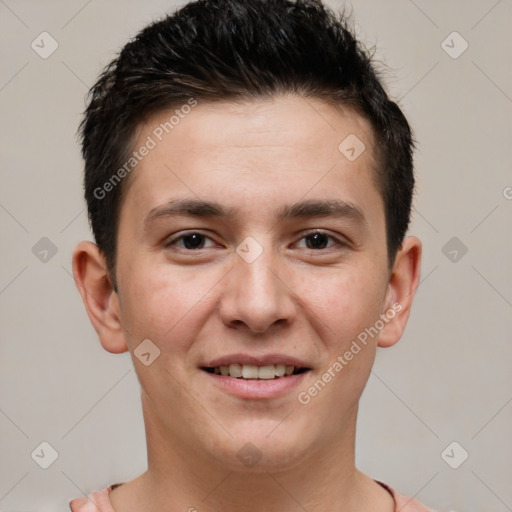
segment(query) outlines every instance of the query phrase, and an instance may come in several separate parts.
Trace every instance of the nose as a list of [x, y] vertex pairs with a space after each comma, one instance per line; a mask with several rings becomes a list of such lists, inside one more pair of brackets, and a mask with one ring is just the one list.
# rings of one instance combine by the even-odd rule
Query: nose
[[273, 256], [270, 249], [265, 249], [255, 261], [248, 262], [237, 254], [234, 255], [234, 266], [226, 277], [226, 286], [221, 301], [220, 312], [223, 323], [230, 328], [250, 331], [254, 333], [264, 333], [274, 328], [282, 327], [293, 322], [296, 314], [296, 306], [293, 291], [290, 286], [289, 272], [282, 262], [277, 262], [278, 258]]

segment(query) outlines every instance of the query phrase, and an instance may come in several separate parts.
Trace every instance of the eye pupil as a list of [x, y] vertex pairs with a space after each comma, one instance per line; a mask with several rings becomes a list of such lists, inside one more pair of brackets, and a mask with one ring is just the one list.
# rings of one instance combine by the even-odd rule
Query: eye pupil
[[[187, 249], [196, 249], [200, 247], [203, 241], [202, 239], [202, 235], [198, 233], [194, 233], [183, 237], [183, 241], [184, 245]], [[193, 239], [192, 243], [188, 243], [187, 241]]]
[[[177, 245], [181, 246], [181, 249], [191, 251], [203, 249], [205, 239], [209, 238], [199, 232], [193, 232], [181, 236], [174, 240], [172, 240], [165, 246], [169, 246]], [[303, 236], [302, 240], [306, 240], [306, 245], [309, 250], [318, 250], [327, 249], [330, 239], [337, 240], [325, 233], [319, 232], [314, 232], [307, 235]]]
[[313, 240], [313, 243], [307, 245], [313, 245], [313, 247], [307, 247], [310, 248], [314, 248], [316, 249], [321, 248], [325, 248], [325, 242], [326, 244], [328, 238], [325, 234], [319, 233], [315, 233], [313, 234], [308, 236], [307, 239], [309, 240]]

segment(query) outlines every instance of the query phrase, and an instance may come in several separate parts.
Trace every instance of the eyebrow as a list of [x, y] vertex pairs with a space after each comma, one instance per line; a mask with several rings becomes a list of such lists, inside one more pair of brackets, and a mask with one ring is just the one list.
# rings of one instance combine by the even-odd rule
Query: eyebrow
[[[277, 212], [277, 219], [281, 221], [299, 218], [332, 217], [339, 218], [347, 218], [362, 224], [367, 224], [366, 218], [360, 208], [354, 204], [341, 200], [329, 199], [331, 200], [304, 200], [290, 205], [286, 205]], [[177, 216], [188, 216], [200, 218], [215, 218], [226, 219], [236, 216], [241, 211], [237, 208], [227, 207], [217, 202], [189, 198], [171, 200], [165, 204], [154, 208], [150, 211], [144, 222], [146, 226], [156, 219]]]

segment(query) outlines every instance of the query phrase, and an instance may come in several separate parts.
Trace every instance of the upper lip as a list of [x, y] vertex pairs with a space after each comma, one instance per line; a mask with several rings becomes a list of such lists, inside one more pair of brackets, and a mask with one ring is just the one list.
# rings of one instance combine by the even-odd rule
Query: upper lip
[[256, 356], [238, 353], [236, 354], [227, 355], [207, 361], [202, 367], [213, 368], [224, 366], [228, 366], [232, 364], [263, 366], [282, 364], [289, 366], [294, 366], [297, 368], [310, 368], [306, 362], [297, 358], [283, 354], [269, 354]]

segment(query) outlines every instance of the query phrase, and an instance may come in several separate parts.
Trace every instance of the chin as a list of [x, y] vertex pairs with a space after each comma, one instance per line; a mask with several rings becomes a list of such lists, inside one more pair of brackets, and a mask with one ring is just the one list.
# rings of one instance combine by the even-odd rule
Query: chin
[[219, 463], [227, 467], [230, 471], [258, 473], [285, 471], [299, 464], [307, 457], [308, 447], [313, 445], [313, 440], [304, 435], [305, 431], [289, 423], [279, 423], [268, 421], [254, 421], [250, 424], [246, 423], [228, 431], [234, 436], [229, 438], [225, 436], [214, 449], [214, 458], [218, 459]]

